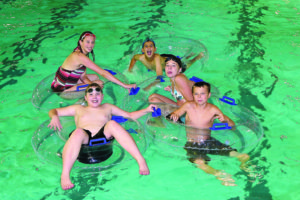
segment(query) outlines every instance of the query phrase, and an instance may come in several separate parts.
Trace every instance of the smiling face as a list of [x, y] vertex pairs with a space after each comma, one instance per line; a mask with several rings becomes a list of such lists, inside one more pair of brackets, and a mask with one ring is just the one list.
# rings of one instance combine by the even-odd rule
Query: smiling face
[[153, 42], [151, 41], [147, 41], [149, 42], [145, 42], [143, 48], [142, 47], [142, 51], [146, 56], [146, 57], [150, 58], [154, 56], [156, 49], [156, 48]]
[[202, 105], [206, 103], [207, 103], [208, 99], [210, 98], [211, 94], [208, 90], [208, 88], [205, 84], [205, 86], [199, 87], [194, 87], [193, 91], [193, 95], [194, 101], [200, 105]]
[[174, 77], [181, 72], [181, 68], [179, 67], [178, 63], [172, 60], [170, 60], [166, 62], [165, 70], [166, 74], [169, 78], [173, 78]]
[[80, 40], [80, 45], [82, 50], [84, 54], [88, 54], [89, 53], [93, 50], [95, 43], [95, 37], [91, 35], [87, 36], [85, 36], [83, 40]]
[[90, 107], [98, 107], [101, 103], [103, 99], [103, 94], [101, 88], [97, 86], [93, 86], [88, 88], [87, 88], [86, 92], [85, 99]]

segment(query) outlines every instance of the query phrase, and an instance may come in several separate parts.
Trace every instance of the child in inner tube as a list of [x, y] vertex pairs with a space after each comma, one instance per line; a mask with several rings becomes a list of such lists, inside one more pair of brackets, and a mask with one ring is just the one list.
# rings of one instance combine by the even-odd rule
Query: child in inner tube
[[191, 162], [195, 163], [198, 167], [207, 173], [215, 175], [217, 179], [221, 180], [223, 185], [230, 186], [236, 186], [234, 179], [228, 174], [215, 169], [208, 165], [209, 158], [206, 154], [226, 155], [232, 157], [236, 157], [241, 163], [240, 167], [242, 170], [246, 170], [246, 163], [250, 158], [248, 154], [242, 153], [238, 153], [237, 150], [232, 148], [228, 145], [222, 143], [211, 136], [211, 131], [208, 127], [212, 127], [215, 119], [217, 119], [223, 123], [228, 123], [229, 126], [235, 126], [235, 124], [228, 116], [224, 115], [218, 107], [212, 104], [207, 102], [210, 97], [210, 84], [206, 82], [196, 82], [192, 88], [193, 100], [185, 103], [179, 108], [173, 112], [172, 112], [170, 117], [173, 121], [177, 121], [181, 115], [186, 114], [185, 120], [187, 140], [188, 139], [184, 149], [186, 150]]
[[[158, 54], [154, 52], [156, 52], [156, 48], [155, 43], [152, 39], [148, 38], [143, 42], [142, 46], [142, 50], [143, 54], [135, 54], [131, 60], [130, 65], [128, 69], [129, 72], [131, 72], [137, 60], [143, 63], [147, 68], [148, 69], [152, 71], [155, 71], [157, 76], [161, 76], [163, 75], [163, 71], [165, 68], [165, 59], [171, 54]], [[192, 59], [186, 64], [186, 68], [188, 68], [196, 61], [200, 59], [205, 55], [202, 51], [200, 54], [196, 56]], [[191, 56], [188, 56], [187, 59]]]
[[185, 71], [185, 67], [182, 64], [181, 59], [173, 55], [168, 55], [168, 56], [165, 60], [166, 65], [165, 68], [166, 75], [170, 78], [171, 86], [168, 86], [163, 90], [170, 91], [175, 100], [166, 97], [162, 95], [158, 94], [155, 93], [149, 96], [148, 101], [154, 103], [166, 103], [171, 104], [176, 106], [180, 106], [187, 101], [192, 101], [193, 99], [192, 90], [192, 86], [193, 86], [195, 82], [188, 79], [183, 73]]
[[[95, 64], [94, 48], [96, 36], [90, 31], [86, 31], [81, 34], [77, 43], [77, 47], [73, 51], [65, 60], [61, 66], [58, 69], [51, 85], [52, 90], [55, 92], [61, 92], [60, 97], [67, 99], [72, 97], [66, 92], [71, 91], [75, 91], [77, 88], [77, 86], [83, 86], [87, 84], [91, 84], [93, 82], [98, 83], [103, 88], [103, 82], [99, 79], [98, 74], [111, 81], [123, 87], [129, 91], [132, 88], [136, 88], [136, 84], [126, 84], [122, 82], [112, 75], [112, 74]], [[86, 68], [90, 69], [97, 73], [97, 74], [86, 74]], [[88, 56], [90, 52], [93, 57], [93, 62]]]
[[127, 112], [114, 105], [107, 103], [101, 104], [103, 97], [102, 88], [96, 83], [92, 83], [86, 88], [85, 95], [85, 99], [87, 103], [87, 106], [81, 105], [73, 105], [66, 107], [53, 109], [49, 111], [49, 116], [51, 120], [48, 127], [60, 130], [63, 128], [58, 117], [63, 116], [74, 116], [76, 128], [72, 133], [64, 146], [62, 155], [63, 163], [61, 178], [61, 187], [65, 190], [73, 188], [74, 184], [71, 182], [70, 175], [71, 169], [79, 154], [82, 144], [88, 144], [91, 139], [99, 138], [103, 137], [108, 140], [116, 139], [123, 148], [130, 153], [137, 162], [139, 166], [139, 173], [142, 175], [147, 175], [150, 173], [146, 162], [139, 150], [135, 142], [131, 136], [120, 124], [113, 120], [111, 121], [112, 115], [122, 116], [126, 118], [136, 119], [154, 110], [158, 106], [150, 105], [146, 108], [138, 111], [131, 112]]

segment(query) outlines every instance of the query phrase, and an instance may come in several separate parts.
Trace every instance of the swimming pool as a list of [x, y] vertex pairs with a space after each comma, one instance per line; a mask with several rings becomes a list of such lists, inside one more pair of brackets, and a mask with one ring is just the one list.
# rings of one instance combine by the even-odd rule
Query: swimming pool
[[[111, 2], [97, 1], [31, 1], [16, 0], [0, 2], [0, 19], [2, 23], [1, 33], [2, 39], [0, 49], [1, 72], [0, 87], [1, 104], [0, 143], [0, 167], [1, 199], [176, 199], [300, 199], [299, 184], [299, 150], [298, 146], [299, 132], [299, 83], [298, 79], [299, 47], [299, 0], [293, 1], [218, 1], [130, 1], [125, 4], [120, 0]], [[51, 165], [38, 159], [31, 145], [31, 137], [38, 126], [48, 119], [47, 113], [36, 110], [31, 103], [32, 91], [39, 81], [56, 70], [75, 46], [80, 33], [86, 30], [92, 30], [97, 36], [95, 49], [96, 63], [102, 66], [114, 67], [125, 74], [132, 51], [148, 36], [155, 37], [170, 37], [179, 36], [196, 40], [204, 44], [209, 52], [209, 58], [200, 73], [196, 68], [186, 71], [188, 75], [198, 73], [200, 77], [216, 85], [221, 93], [236, 98], [240, 104], [254, 112], [261, 122], [265, 136], [255, 151], [251, 155], [251, 172], [245, 173], [240, 170], [237, 161], [229, 158], [215, 161], [210, 164], [216, 168], [222, 169], [233, 175], [238, 186], [226, 187], [213, 177], [202, 172], [184, 158], [164, 153], [151, 142], [144, 155], [148, 162], [151, 172], [151, 176], [141, 177], [137, 172], [139, 168], [134, 164], [106, 172], [92, 171], [73, 171], [75, 189], [68, 191], [61, 190], [59, 182], [61, 166]]]

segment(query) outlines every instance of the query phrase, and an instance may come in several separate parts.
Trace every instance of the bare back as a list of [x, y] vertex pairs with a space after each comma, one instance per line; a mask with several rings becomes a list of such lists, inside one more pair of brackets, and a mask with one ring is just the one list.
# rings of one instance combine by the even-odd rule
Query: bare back
[[83, 57], [87, 57], [85, 55], [78, 51], [74, 51], [76, 52], [73, 52], [66, 58], [61, 67], [64, 69], [72, 71], [77, 69], [81, 67], [82, 65], [81, 60]]

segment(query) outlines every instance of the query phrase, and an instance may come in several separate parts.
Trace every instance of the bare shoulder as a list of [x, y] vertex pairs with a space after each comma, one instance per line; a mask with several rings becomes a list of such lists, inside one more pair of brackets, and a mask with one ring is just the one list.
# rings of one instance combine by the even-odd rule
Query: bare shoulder
[[144, 54], [135, 54], [133, 57], [133, 59], [138, 60], [142, 60], [144, 56]]
[[105, 108], [110, 108], [114, 106], [113, 104], [108, 103], [104, 103], [100, 105], [100, 107]]
[[194, 110], [197, 106], [197, 104], [193, 101], [188, 101], [184, 103], [183, 106], [187, 109], [193, 109]]
[[155, 53], [154, 56], [155, 59], [160, 59], [158, 60], [162, 59], [164, 60], [166, 59], [159, 54]]
[[69, 106], [60, 108], [56, 108], [57, 112], [58, 112], [59, 116], [74, 116], [74, 115], [82, 110], [84, 110], [85, 106], [79, 105], [73, 105]]
[[210, 111], [210, 112], [215, 113], [220, 112], [220, 110], [216, 105], [209, 103], [207, 103], [209, 107], [208, 107]]
[[176, 74], [175, 81], [175, 82], [177, 85], [188, 84], [188, 80], [186, 76], [182, 73], [181, 73], [177, 75]]
[[83, 109], [87, 106], [76, 104], [74, 105], [72, 105], [65, 108], [67, 108], [76, 110], [81, 109]]
[[108, 103], [103, 103], [105, 104], [101, 104], [101, 107], [104, 109], [109, 109], [110, 110], [116, 109], [120, 108], [115, 105]]

